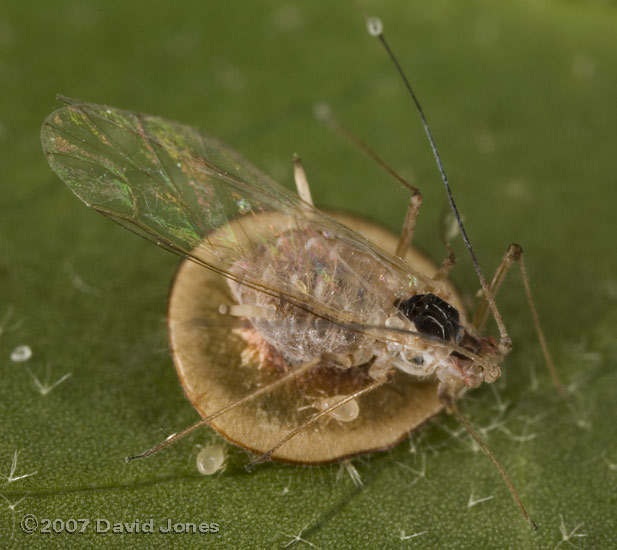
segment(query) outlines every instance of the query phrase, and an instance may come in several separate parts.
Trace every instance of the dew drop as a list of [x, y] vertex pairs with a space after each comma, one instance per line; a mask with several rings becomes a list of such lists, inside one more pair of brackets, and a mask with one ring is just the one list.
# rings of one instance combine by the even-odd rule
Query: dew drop
[[197, 470], [203, 475], [211, 475], [224, 468], [225, 462], [225, 451], [223, 445], [208, 445], [199, 452], [196, 459]]
[[382, 34], [383, 30], [383, 25], [382, 20], [376, 17], [372, 17], [367, 20], [367, 27], [369, 34], [376, 37]]
[[[329, 413], [332, 418], [341, 422], [349, 422], [355, 420], [359, 414], [359, 406], [356, 399], [352, 399]], [[334, 395], [336, 396], [329, 397], [322, 400], [319, 405], [322, 410], [326, 409], [346, 397], [343, 395]]]
[[19, 363], [27, 361], [32, 357], [32, 351], [30, 347], [26, 345], [22, 345], [15, 348], [11, 353], [10, 357], [12, 361]]

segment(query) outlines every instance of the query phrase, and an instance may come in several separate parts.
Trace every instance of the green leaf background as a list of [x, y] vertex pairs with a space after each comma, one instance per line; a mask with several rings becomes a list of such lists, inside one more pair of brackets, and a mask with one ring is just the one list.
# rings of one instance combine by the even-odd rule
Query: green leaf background
[[[617, 198], [614, 162], [617, 115], [617, 10], [614, 2], [531, 1], [364, 2], [367, 10], [382, 17], [391, 43], [416, 86], [432, 126], [476, 251], [487, 272], [493, 270], [510, 241], [523, 244], [540, 315], [560, 372], [573, 394], [570, 404], [558, 397], [544, 368], [517, 273], [508, 280], [498, 300], [516, 344], [495, 387], [482, 387], [460, 403], [505, 465], [541, 530], [533, 532], [521, 517], [497, 473], [450, 417], [440, 416], [393, 450], [353, 461], [364, 485], [357, 488], [342, 465], [313, 468], [268, 464], [246, 474], [247, 453], [230, 447], [227, 471], [205, 478], [195, 468], [196, 446], [218, 439], [206, 429], [147, 461], [126, 465], [122, 458], [193, 422], [198, 416], [183, 396], [167, 349], [165, 315], [168, 286], [179, 260], [120, 229], [81, 205], [50, 170], [41, 151], [39, 135], [41, 120], [56, 107], [55, 93], [158, 115], [193, 125], [221, 138], [289, 187], [293, 152], [302, 154], [317, 205], [363, 214], [397, 231], [404, 215], [407, 197], [372, 164], [312, 117], [314, 103], [326, 101], [336, 115], [420, 188], [425, 196], [415, 240], [438, 260], [444, 255], [436, 230], [446, 200], [418, 120], [396, 74], [376, 41], [369, 36], [354, 4], [300, 1], [144, 3], [55, 1], [7, 3], [0, 14], [0, 373], [0, 473], [7, 477], [15, 451], [20, 451], [15, 476], [36, 471], [36, 475], [0, 486], [0, 548], [279, 548], [293, 542], [297, 547], [346, 548], [613, 548], [617, 546], [616, 304], [615, 205]], [[142, 520], [219, 523], [218, 534], [95, 534], [92, 524], [85, 534], [23, 534], [18, 521], [28, 512], [42, 519], [105, 518], [113, 522]], [[471, 298], [478, 284], [460, 245], [454, 281]], [[10, 352], [25, 343], [34, 353], [27, 363], [12, 362]], [[72, 375], [43, 397], [33, 379], [53, 382], [68, 373]], [[470, 507], [468, 501], [494, 497]]]

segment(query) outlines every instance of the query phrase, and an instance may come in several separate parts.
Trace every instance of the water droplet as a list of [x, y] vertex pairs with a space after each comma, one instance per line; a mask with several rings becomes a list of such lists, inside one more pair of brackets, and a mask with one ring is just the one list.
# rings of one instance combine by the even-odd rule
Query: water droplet
[[17, 347], [12, 351], [10, 356], [11, 360], [18, 363], [28, 361], [32, 356], [32, 351], [30, 347], [26, 345], [22, 345]]
[[383, 30], [383, 23], [378, 17], [372, 17], [367, 20], [367, 27], [369, 34], [376, 37], [382, 34]]
[[[355, 420], [359, 414], [359, 406], [356, 399], [352, 399], [329, 413], [332, 418], [341, 422], [349, 422]], [[324, 410], [345, 398], [345, 395], [337, 395], [323, 399], [318, 406], [323, 410]]]
[[224, 468], [225, 462], [225, 450], [223, 445], [208, 445], [199, 452], [196, 459], [197, 470], [203, 475], [211, 475]]

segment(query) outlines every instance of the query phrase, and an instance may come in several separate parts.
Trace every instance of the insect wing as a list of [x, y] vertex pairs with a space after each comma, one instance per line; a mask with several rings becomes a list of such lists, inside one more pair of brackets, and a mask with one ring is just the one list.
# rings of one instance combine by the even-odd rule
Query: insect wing
[[[351, 305], [345, 308], [327, 300], [316, 301], [313, 287], [289, 276], [289, 269], [272, 269], [272, 259], [282, 255], [281, 264], [297, 260], [307, 269], [317, 270], [323, 296], [336, 296], [343, 277], [349, 279], [344, 283], [365, 305], [391, 299], [392, 295], [414, 294], [413, 287], [424, 279], [399, 260], [312, 207], [264, 174], [226, 145], [187, 126], [154, 117], [99, 105], [66, 100], [69, 104], [51, 114], [42, 125], [42, 144], [51, 167], [83, 202], [120, 224], [163, 247], [252, 288], [286, 300], [334, 322], [360, 324], [372, 321]], [[337, 244], [338, 249], [318, 254], [307, 252], [307, 243], [316, 239]], [[362, 257], [364, 261], [347, 267], [339, 251], [344, 249], [346, 258]], [[266, 224], [259, 222], [268, 213]], [[269, 267], [269, 275], [264, 279], [264, 271]]]

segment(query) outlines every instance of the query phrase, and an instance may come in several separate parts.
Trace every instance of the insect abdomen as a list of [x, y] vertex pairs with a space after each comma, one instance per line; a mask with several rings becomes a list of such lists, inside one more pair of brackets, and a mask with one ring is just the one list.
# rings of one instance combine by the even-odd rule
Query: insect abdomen
[[[265, 286], [276, 276], [279, 280], [283, 272], [292, 289], [297, 289], [299, 295], [310, 296], [310, 301], [325, 306], [343, 319], [348, 315], [353, 324], [360, 322], [377, 324], [385, 318], [386, 309], [391, 309], [393, 294], [386, 289], [378, 294], [374, 290], [376, 285], [384, 286], [383, 278], [375, 268], [374, 259], [349, 248], [343, 241], [327, 237], [315, 232], [292, 230], [280, 235], [274, 247], [263, 247], [257, 251], [263, 270], [259, 277]], [[317, 316], [309, 310], [296, 306], [288, 300], [230, 281], [230, 285], [235, 298], [242, 304], [277, 308], [274, 318], [258, 318], [250, 319], [253, 325], [267, 341], [275, 347], [291, 363], [302, 362], [326, 353], [350, 354], [372, 342], [371, 338], [360, 332]]]

